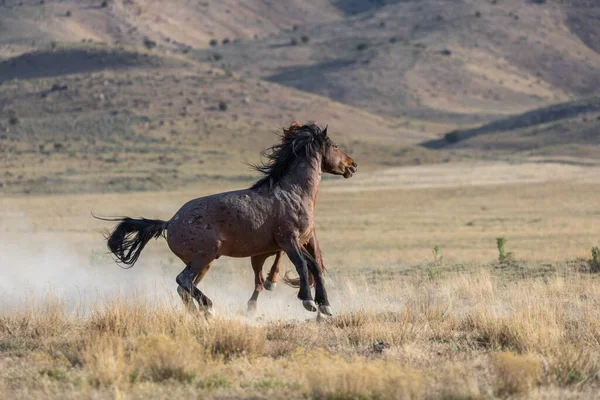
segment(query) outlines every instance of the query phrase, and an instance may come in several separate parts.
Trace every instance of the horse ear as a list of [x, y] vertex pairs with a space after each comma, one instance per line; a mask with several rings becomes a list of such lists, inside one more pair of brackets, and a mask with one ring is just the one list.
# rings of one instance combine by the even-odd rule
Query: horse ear
[[287, 136], [297, 133], [298, 130], [301, 126], [299, 122], [297, 121], [293, 121], [289, 127], [290, 128], [283, 128], [284, 135]]
[[327, 131], [328, 125], [327, 125], [322, 132], [323, 137], [326, 138], [327, 136]]

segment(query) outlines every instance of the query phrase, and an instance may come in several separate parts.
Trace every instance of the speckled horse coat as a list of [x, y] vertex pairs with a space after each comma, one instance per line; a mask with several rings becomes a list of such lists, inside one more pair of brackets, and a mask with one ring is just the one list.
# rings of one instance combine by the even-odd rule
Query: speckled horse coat
[[[196, 286], [208, 271], [213, 261], [221, 256], [238, 257], [251, 257], [253, 267], [257, 276], [255, 293], [249, 304], [254, 300], [263, 286], [262, 265], [269, 256], [278, 255], [269, 277], [273, 279], [277, 269], [281, 252], [285, 252], [296, 268], [299, 278], [296, 282], [299, 287], [298, 296], [307, 310], [332, 315], [323, 279], [324, 268], [314, 228], [314, 211], [322, 173], [328, 173], [349, 178], [356, 172], [357, 165], [352, 158], [338, 148], [327, 135], [327, 128], [323, 129], [314, 124], [300, 126], [296, 122], [283, 131], [280, 142], [267, 151], [267, 163], [256, 167], [265, 176], [249, 189], [216, 194], [188, 201], [169, 221], [123, 218], [118, 220], [119, 224], [108, 238], [108, 248], [122, 264], [134, 265], [146, 243], [153, 237], [158, 238], [165, 230], [169, 247], [187, 266], [176, 278], [179, 293], [187, 304], [193, 306], [192, 297], [206, 311], [212, 311], [212, 302]], [[309, 286], [314, 278], [315, 296], [314, 301]]]

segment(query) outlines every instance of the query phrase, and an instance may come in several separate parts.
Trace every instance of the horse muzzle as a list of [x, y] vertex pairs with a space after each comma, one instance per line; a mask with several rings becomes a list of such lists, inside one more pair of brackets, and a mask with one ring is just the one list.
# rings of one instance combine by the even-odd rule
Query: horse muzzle
[[343, 176], [347, 179], [353, 176], [357, 171], [357, 165], [355, 162], [351, 162], [353, 163], [345, 168]]

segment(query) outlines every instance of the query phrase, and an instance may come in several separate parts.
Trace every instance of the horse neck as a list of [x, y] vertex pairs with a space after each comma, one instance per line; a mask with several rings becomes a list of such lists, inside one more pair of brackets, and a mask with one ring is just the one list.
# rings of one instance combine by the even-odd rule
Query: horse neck
[[316, 157], [306, 158], [300, 158], [293, 163], [288, 174], [284, 179], [286, 188], [289, 190], [294, 192], [302, 197], [315, 203], [317, 198], [322, 175], [321, 166], [321, 162], [320, 155]]

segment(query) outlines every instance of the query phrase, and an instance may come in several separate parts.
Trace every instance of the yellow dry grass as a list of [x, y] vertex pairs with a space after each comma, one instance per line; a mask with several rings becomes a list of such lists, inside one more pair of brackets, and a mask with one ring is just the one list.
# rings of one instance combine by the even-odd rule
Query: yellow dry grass
[[117, 393], [128, 398], [142, 397], [163, 398], [165, 386], [175, 396], [193, 395], [203, 397], [277, 397], [330, 399], [473, 398], [512, 395], [543, 396], [553, 391], [598, 390], [600, 320], [596, 304], [600, 298], [600, 287], [595, 277], [574, 271], [555, 276], [507, 280], [491, 275], [485, 266], [477, 271], [469, 274], [445, 271], [440, 279], [432, 280], [416, 276], [406, 276], [404, 286], [390, 293], [389, 287], [382, 295], [397, 298], [385, 310], [370, 308], [348, 311], [321, 323], [302, 320], [250, 322], [238, 317], [206, 319], [186, 314], [175, 300], [157, 301], [140, 296], [124, 297], [108, 305], [95, 305], [86, 313], [68, 312], [64, 303], [50, 298], [15, 310], [0, 319], [0, 341], [2, 372], [1, 391], [19, 399], [32, 395], [58, 398], [65, 396], [112, 397]]
[[[317, 229], [329, 271], [327, 281], [336, 316], [318, 323], [300, 307], [292, 289], [285, 287], [260, 295], [258, 316], [248, 318], [242, 311], [254, 285], [248, 260], [219, 260], [200, 286], [214, 301], [218, 315], [211, 319], [186, 314], [172, 288], [174, 275], [182, 268], [161, 241], [149, 244], [136, 268], [121, 272], [103, 253], [102, 224], [94, 222], [88, 212], [167, 218], [188, 198], [233, 188], [229, 186], [196, 187], [174, 192], [92, 195], [5, 197], [0, 200], [0, 238], [3, 249], [3, 305], [0, 320], [0, 393], [9, 398], [249, 398], [381, 399], [490, 398], [511, 396], [534, 398], [593, 398], [600, 387], [600, 317], [597, 306], [600, 296], [597, 276], [589, 273], [585, 259], [598, 239], [597, 183], [584, 171], [575, 169], [565, 178], [524, 165], [518, 170], [492, 165], [479, 169], [485, 173], [469, 183], [464, 168], [448, 165], [400, 174], [396, 169], [383, 173], [390, 190], [377, 190], [377, 178], [324, 182], [317, 210]], [[516, 261], [504, 265], [497, 262], [496, 236], [507, 236], [506, 251], [514, 252]], [[494, 178], [496, 172], [506, 180], [485, 186], [486, 177]], [[79, 287], [75, 292], [64, 289], [67, 283]], [[431, 254], [434, 244], [440, 247], [438, 256]], [[45, 281], [57, 286], [49, 292]], [[460, 182], [452, 188], [442, 183]], [[526, 180], [529, 174], [541, 179]], [[145, 286], [132, 285], [139, 279]]]

